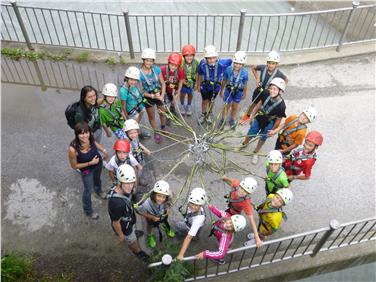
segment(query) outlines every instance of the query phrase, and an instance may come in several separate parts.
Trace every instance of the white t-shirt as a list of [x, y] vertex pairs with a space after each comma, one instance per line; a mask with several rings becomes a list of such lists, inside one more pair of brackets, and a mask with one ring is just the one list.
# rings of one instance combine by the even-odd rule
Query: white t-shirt
[[[204, 226], [205, 222], [205, 216], [203, 208], [201, 208], [202, 214], [200, 214], [196, 216], [190, 218], [189, 221], [191, 222], [191, 226], [189, 230], [188, 234], [192, 236], [196, 236], [197, 234], [197, 233], [202, 226]], [[193, 212], [188, 208], [188, 214]]]
[[[118, 167], [117, 163], [116, 162], [116, 153], [115, 155], [111, 157], [110, 161], [106, 164], [105, 168], [110, 171], [116, 171]], [[139, 164], [132, 154], [130, 153], [129, 155], [130, 165], [133, 167], [137, 166]]]

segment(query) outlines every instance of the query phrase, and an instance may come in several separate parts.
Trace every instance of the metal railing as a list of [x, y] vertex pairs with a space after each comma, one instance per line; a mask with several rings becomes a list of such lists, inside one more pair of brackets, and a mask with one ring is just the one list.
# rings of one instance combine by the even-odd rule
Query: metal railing
[[[376, 240], [376, 218], [367, 218], [369, 219], [360, 220], [344, 224], [339, 224], [336, 220], [332, 220], [329, 227], [298, 234], [274, 240], [266, 241], [260, 249], [255, 248], [255, 245], [228, 250], [225, 264], [221, 265], [208, 259], [202, 261], [196, 260], [194, 256], [184, 258], [184, 260], [192, 263], [193, 276], [186, 279], [188, 281], [197, 280], [214, 277], [261, 266], [297, 258], [310, 255], [312, 257], [316, 256], [318, 253], [358, 244], [370, 241]], [[150, 268], [163, 266], [163, 262], [159, 262], [148, 265]]]
[[360, 5], [354, 2], [352, 7], [331, 10], [297, 13], [275, 14], [247, 14], [245, 10], [241, 10], [239, 14], [174, 14], [164, 15], [142, 14], [131, 14], [126, 10], [121, 13], [104, 13], [33, 7], [17, 5], [14, 0], [10, 4], [1, 4], [2, 27], [1, 32], [1, 39], [5, 41], [24, 42], [32, 49], [32, 44], [36, 44], [128, 52], [133, 59], [136, 52], [140, 52], [143, 48], [150, 47], [160, 52], [180, 51], [184, 44], [190, 43], [195, 45], [198, 51], [202, 51], [205, 45], [210, 44], [216, 45], [220, 52], [231, 52], [242, 49], [248, 52], [267, 52], [271, 50], [284, 51], [291, 51], [342, 45], [343, 44], [376, 39], [375, 26], [376, 5]]

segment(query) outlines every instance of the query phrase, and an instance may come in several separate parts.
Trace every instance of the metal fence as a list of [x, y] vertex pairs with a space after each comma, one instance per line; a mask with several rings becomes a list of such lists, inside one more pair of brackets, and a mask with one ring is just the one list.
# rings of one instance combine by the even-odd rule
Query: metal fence
[[[195, 259], [195, 257], [188, 257], [183, 260], [192, 263], [193, 276], [185, 280], [188, 281], [197, 280], [214, 277], [261, 266], [297, 258], [309, 255], [313, 257], [322, 252], [350, 246], [370, 241], [376, 240], [376, 218], [370, 218], [343, 224], [339, 224], [336, 220], [332, 220], [329, 227], [264, 242], [264, 246], [258, 249], [253, 246], [241, 247], [228, 251], [225, 264], [221, 265], [208, 259], [201, 261]], [[149, 265], [150, 268], [158, 267], [162, 267], [162, 262], [158, 262]]]
[[118, 14], [91, 12], [22, 6], [18, 6], [15, 1], [10, 4], [1, 4], [2, 27], [1, 32], [1, 39], [5, 41], [24, 42], [32, 49], [32, 44], [39, 44], [57, 46], [129, 52], [132, 59], [135, 52], [140, 52], [143, 48], [150, 47], [160, 52], [180, 51], [184, 44], [190, 43], [195, 45], [198, 51], [202, 51], [205, 45], [210, 44], [216, 45], [220, 52], [232, 52], [240, 49], [250, 52], [267, 52], [271, 50], [284, 51], [291, 51], [332, 46], [340, 46], [344, 43], [360, 42], [376, 38], [375, 25], [376, 5], [360, 5], [354, 2], [353, 7], [331, 10], [299, 13], [277, 14], [247, 14], [245, 10], [241, 10], [239, 14], [175, 14], [163, 15], [141, 14], [131, 14], [127, 11]]

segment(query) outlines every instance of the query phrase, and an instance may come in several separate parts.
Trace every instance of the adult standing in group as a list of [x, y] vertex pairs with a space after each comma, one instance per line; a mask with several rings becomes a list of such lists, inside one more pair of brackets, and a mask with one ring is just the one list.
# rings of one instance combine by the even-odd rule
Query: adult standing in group
[[108, 208], [112, 227], [118, 238], [118, 243], [121, 244], [126, 241], [128, 247], [137, 257], [146, 262], [149, 260], [149, 256], [143, 251], [141, 249], [138, 242], [138, 236], [142, 236], [142, 231], [135, 230], [134, 226], [136, 223], [136, 217], [132, 202], [132, 193], [135, 187], [136, 181], [136, 175], [134, 170], [129, 164], [122, 164], [117, 169], [116, 175], [118, 183], [111, 191], [109, 195]]
[[105, 159], [109, 158], [107, 152], [103, 146], [94, 140], [94, 137], [87, 123], [84, 122], [75, 124], [75, 139], [70, 144], [68, 152], [69, 161], [72, 168], [80, 170], [81, 175], [84, 186], [84, 190], [82, 195], [83, 209], [85, 214], [92, 219], [98, 219], [99, 217], [98, 213], [94, 212], [92, 207], [91, 194], [93, 189], [97, 195], [103, 199], [106, 199], [106, 194], [102, 192], [101, 181], [102, 161], [102, 157], [99, 152], [99, 151], [103, 153], [103, 158]]
[[142, 89], [143, 94], [146, 99], [146, 103], [145, 104], [148, 117], [151, 126], [154, 131], [154, 141], [158, 144], [162, 142], [162, 138], [160, 134], [158, 134], [157, 127], [157, 122], [156, 124], [154, 105], [156, 105], [159, 113], [160, 118], [161, 130], [165, 130], [166, 124], [165, 109], [164, 104], [164, 100], [166, 89], [166, 85], [164, 80], [162, 76], [161, 69], [157, 66], [153, 64], [156, 58], [155, 50], [149, 48], [145, 48], [142, 52], [141, 56], [143, 63], [140, 69], [140, 78]]
[[93, 133], [93, 136], [96, 142], [101, 142], [102, 131], [99, 120], [99, 114], [98, 97], [97, 90], [93, 87], [88, 85], [81, 88], [80, 99], [80, 105], [77, 109], [75, 116], [75, 124], [82, 122], [86, 122]]

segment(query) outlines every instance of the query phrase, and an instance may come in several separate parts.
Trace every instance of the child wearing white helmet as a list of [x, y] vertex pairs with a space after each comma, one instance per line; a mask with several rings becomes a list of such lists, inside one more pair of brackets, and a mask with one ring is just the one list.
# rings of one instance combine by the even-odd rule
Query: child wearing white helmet
[[254, 150], [254, 155], [252, 159], [252, 164], [257, 164], [258, 158], [258, 153], [268, 137], [267, 133], [271, 130], [278, 128], [281, 122], [282, 118], [286, 117], [285, 111], [286, 107], [282, 94], [285, 91], [286, 85], [283, 79], [279, 78], [274, 78], [271, 82], [269, 86], [268, 90], [263, 91], [260, 97], [259, 101], [254, 108], [250, 116], [250, 127], [248, 131], [247, 135], [242, 144], [245, 147], [251, 140], [257, 136], [259, 139], [255, 149]]
[[213, 205], [208, 204], [208, 207], [213, 214], [220, 218], [213, 224], [211, 232], [209, 236], [213, 235], [217, 238], [219, 247], [217, 251], [211, 251], [207, 250], [200, 253], [196, 255], [196, 259], [204, 259], [206, 258], [214, 260], [220, 264], [224, 264], [224, 258], [226, 255], [228, 249], [233, 240], [234, 233], [242, 231], [246, 225], [246, 220], [244, 216], [238, 214], [236, 215], [231, 215], [225, 211], [220, 210]]
[[248, 85], [248, 74], [247, 70], [244, 66], [246, 62], [247, 58], [245, 51], [237, 51], [234, 56], [232, 65], [227, 67], [224, 74], [224, 78], [222, 82], [222, 89], [220, 94], [225, 104], [222, 114], [222, 117], [218, 125], [221, 127], [227, 118], [228, 113], [231, 109], [230, 116], [228, 121], [231, 128], [235, 129], [235, 120], [237, 116], [238, 108], [240, 101], [245, 99], [247, 95]]
[[145, 202], [140, 205], [138, 210], [140, 214], [144, 216], [146, 220], [147, 224], [147, 233], [148, 231], [147, 243], [150, 248], [155, 248], [156, 244], [156, 240], [153, 231], [154, 227], [158, 228], [159, 236], [159, 240], [162, 241], [161, 227], [168, 237], [174, 238], [175, 234], [168, 221], [168, 215], [170, 212], [170, 203], [169, 199], [171, 195], [170, 191], [170, 187], [168, 183], [163, 180], [158, 180], [155, 184], [149, 198]]
[[[259, 222], [258, 229], [260, 237], [264, 240], [266, 236], [270, 236], [280, 229], [283, 220], [287, 220], [287, 215], [283, 212], [282, 207], [288, 204], [293, 198], [293, 194], [290, 189], [284, 188], [279, 190], [274, 194], [270, 194], [267, 196], [265, 201], [256, 207], [256, 210], [259, 216]], [[245, 246], [254, 245], [255, 242], [253, 234], [248, 234], [249, 241], [245, 242]]]
[[155, 50], [149, 48], [145, 48], [142, 52], [141, 56], [143, 63], [140, 69], [140, 78], [142, 89], [143, 94], [146, 99], [145, 104], [148, 117], [151, 126], [154, 131], [154, 141], [158, 144], [162, 142], [162, 138], [160, 134], [158, 134], [157, 128], [157, 124], [155, 118], [155, 113], [154, 106], [156, 106], [159, 113], [161, 129], [164, 130], [166, 123], [164, 101], [166, 90], [166, 85], [164, 80], [162, 76], [161, 69], [157, 66], [153, 64], [156, 58]]
[[283, 158], [282, 153], [277, 150], [273, 150], [268, 154], [266, 164], [265, 163], [266, 168], [265, 189], [267, 195], [276, 192], [280, 189], [288, 187], [289, 184], [287, 176], [282, 166]]
[[207, 201], [206, 193], [204, 189], [197, 187], [192, 190], [189, 196], [188, 203], [185, 213], [183, 213], [184, 219], [183, 221], [180, 221], [175, 224], [175, 229], [177, 232], [185, 235], [185, 238], [178, 254], [177, 259], [182, 260], [189, 246], [192, 239], [198, 239], [199, 233], [201, 229], [205, 223], [205, 213], [203, 208]]
[[199, 118], [199, 124], [212, 123], [212, 117], [211, 112], [214, 105], [214, 100], [221, 90], [221, 85], [224, 75], [225, 69], [232, 63], [232, 59], [218, 59], [218, 54], [214, 45], [209, 45], [204, 48], [204, 57], [201, 61], [198, 68], [198, 83], [202, 99], [202, 114]]
[[132, 154], [141, 165], [145, 165], [145, 161], [144, 154], [149, 155], [151, 154], [151, 151], [142, 144], [141, 144], [139, 140], [140, 132], [140, 127], [137, 121], [133, 119], [128, 119], [127, 121], [126, 119], [124, 126], [124, 130], [130, 142]]
[[110, 192], [108, 196], [108, 210], [111, 221], [111, 225], [118, 238], [118, 243], [126, 242], [130, 250], [138, 257], [148, 263], [149, 256], [143, 251], [141, 249], [138, 242], [138, 237], [142, 236], [143, 232], [136, 230], [135, 231], [136, 217], [132, 202], [132, 193], [134, 189], [136, 181], [136, 174], [133, 168], [130, 165], [124, 164], [118, 167], [116, 174], [118, 180], [118, 184]]
[[257, 248], [261, 246], [262, 242], [258, 235], [256, 224], [253, 215], [253, 206], [252, 202], [251, 195], [258, 187], [257, 181], [251, 177], [247, 177], [241, 181], [239, 179], [231, 178], [223, 175], [222, 180], [229, 184], [232, 190], [229, 194], [225, 195], [225, 197], [228, 203], [228, 209], [225, 211], [231, 215], [240, 214], [244, 212], [250, 224], [252, 231], [255, 235]]
[[112, 83], [108, 83], [103, 86], [102, 94], [104, 95], [104, 99], [103, 103], [99, 107], [99, 120], [100, 124], [106, 132], [107, 137], [112, 137], [111, 130], [118, 139], [122, 139], [126, 138], [125, 131], [124, 133], [123, 128], [125, 116], [122, 110], [122, 106], [120, 101], [118, 98], [118, 93], [116, 85]]
[[307, 124], [313, 122], [317, 116], [317, 112], [315, 108], [311, 106], [309, 106], [300, 113], [300, 115], [292, 115], [287, 118], [284, 123], [281, 123], [279, 127], [275, 129], [268, 132], [269, 138], [279, 132], [275, 147], [276, 150], [280, 150], [283, 155], [287, 155], [294, 149], [300, 145], [302, 145], [306, 134], [307, 128]]
[[[286, 76], [280, 71], [278, 67], [280, 60], [280, 55], [275, 51], [270, 51], [266, 59], [268, 64], [264, 65], [252, 65], [252, 71], [254, 75], [256, 82], [256, 88], [253, 93], [251, 104], [246, 113], [242, 118], [242, 122], [246, 122], [248, 120], [253, 108], [258, 101], [260, 94], [269, 87], [271, 81], [275, 78], [282, 78], [287, 85], [288, 81]], [[261, 73], [258, 76], [258, 70]]]

